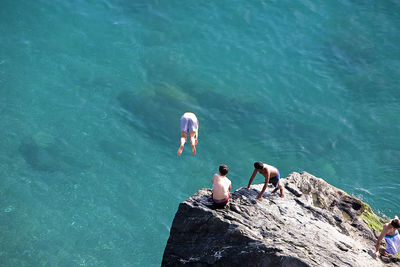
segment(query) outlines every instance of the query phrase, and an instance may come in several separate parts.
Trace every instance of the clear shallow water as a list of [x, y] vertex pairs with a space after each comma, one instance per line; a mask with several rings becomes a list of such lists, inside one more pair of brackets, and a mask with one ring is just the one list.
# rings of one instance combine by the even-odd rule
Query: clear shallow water
[[[399, 211], [400, 131], [400, 94], [398, 78], [400, 74], [400, 2], [394, 1], [337, 2], [309, 1], [299, 3], [276, 1], [257, 1], [237, 3], [202, 1], [134, 1], [1, 1], [0, 6], [0, 198], [0, 264], [7, 266], [159, 266], [169, 233], [169, 229], [178, 204], [201, 187], [210, 187], [210, 179], [220, 163], [228, 164], [234, 189], [247, 185], [253, 161], [260, 160], [276, 165], [284, 177], [294, 171], [307, 171], [364, 200], [383, 215], [392, 216]], [[179, 118], [184, 111], [195, 111], [200, 121], [198, 153], [194, 158], [187, 146], [181, 158], [176, 157], [179, 140]]]

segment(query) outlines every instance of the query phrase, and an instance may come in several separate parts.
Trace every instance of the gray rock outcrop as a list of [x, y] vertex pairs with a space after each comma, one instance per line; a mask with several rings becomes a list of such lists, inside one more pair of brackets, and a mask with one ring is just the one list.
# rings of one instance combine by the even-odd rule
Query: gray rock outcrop
[[[267, 189], [262, 201], [255, 200], [263, 185], [253, 185], [250, 189], [240, 188], [233, 193], [229, 204], [223, 209], [216, 209], [211, 202], [211, 189], [202, 189], [180, 204], [172, 225], [169, 238], [163, 255], [162, 266], [352, 266], [383, 266], [383, 262], [373, 257], [374, 246], [378, 233], [369, 227], [362, 218], [367, 206], [360, 200], [350, 196], [343, 191], [310, 174], [305, 173], [293, 173], [281, 181], [285, 186], [285, 197], [281, 198], [276, 194], [270, 194], [271, 188]], [[384, 266], [397, 266], [395, 262]]]

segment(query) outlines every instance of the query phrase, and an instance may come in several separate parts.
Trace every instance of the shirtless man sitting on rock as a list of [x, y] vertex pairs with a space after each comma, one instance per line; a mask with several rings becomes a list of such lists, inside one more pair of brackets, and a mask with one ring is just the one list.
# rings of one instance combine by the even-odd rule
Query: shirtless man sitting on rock
[[221, 164], [219, 167], [219, 173], [214, 174], [214, 175], [211, 181], [213, 185], [212, 192], [212, 197], [214, 205], [218, 207], [223, 207], [229, 202], [231, 186], [231, 182], [226, 176], [229, 170], [227, 165]]

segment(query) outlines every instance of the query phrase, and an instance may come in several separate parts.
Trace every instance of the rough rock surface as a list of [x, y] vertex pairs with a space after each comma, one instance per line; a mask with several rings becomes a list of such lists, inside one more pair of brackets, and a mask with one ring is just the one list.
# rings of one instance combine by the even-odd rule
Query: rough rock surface
[[[284, 199], [275, 194], [271, 194], [271, 188], [266, 189], [262, 201], [255, 200], [263, 185], [253, 185], [250, 189], [240, 188], [233, 193], [229, 204], [223, 209], [215, 209], [212, 204], [210, 189], [202, 189], [181, 203], [173, 221], [161, 266], [308, 266], [383, 266], [383, 262], [372, 257], [377, 233], [370, 229], [360, 216], [364, 211], [365, 206], [361, 200], [351, 197], [343, 191], [310, 174], [305, 172], [291, 174], [285, 179], [280, 180], [286, 187]], [[393, 262], [384, 266], [399, 266]]]

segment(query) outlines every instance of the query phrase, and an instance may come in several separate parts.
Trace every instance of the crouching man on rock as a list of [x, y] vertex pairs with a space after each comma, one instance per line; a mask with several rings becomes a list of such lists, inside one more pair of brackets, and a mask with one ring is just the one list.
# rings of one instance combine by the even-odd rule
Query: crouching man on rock
[[229, 202], [231, 186], [231, 181], [226, 177], [226, 173], [227, 175], [229, 169], [227, 165], [223, 164], [219, 166], [219, 173], [214, 174], [214, 175], [211, 181], [213, 185], [212, 192], [212, 197], [214, 205], [221, 208], [223, 207]]
[[[390, 254], [395, 255], [395, 254], [400, 252], [400, 239], [399, 235], [398, 230], [400, 227], [400, 221], [399, 219], [396, 215], [391, 221], [385, 224], [384, 223], [383, 229], [379, 237], [378, 238], [376, 245], [376, 250], [375, 255], [377, 258], [380, 254], [385, 255]], [[386, 249], [380, 246], [380, 244], [383, 238], [385, 239], [386, 245]]]
[[251, 176], [248, 184], [247, 189], [249, 189], [251, 184], [255, 177], [257, 173], [257, 172], [261, 174], [265, 177], [265, 182], [263, 187], [257, 198], [258, 200], [262, 201], [262, 196], [266, 189], [268, 185], [268, 183], [272, 183], [275, 188], [272, 192], [272, 193], [276, 193], [279, 188], [280, 192], [280, 197], [283, 198], [284, 196], [283, 188], [281, 184], [280, 183], [280, 176], [279, 171], [276, 167], [263, 163], [260, 161], [254, 163], [254, 168], [255, 168]]

